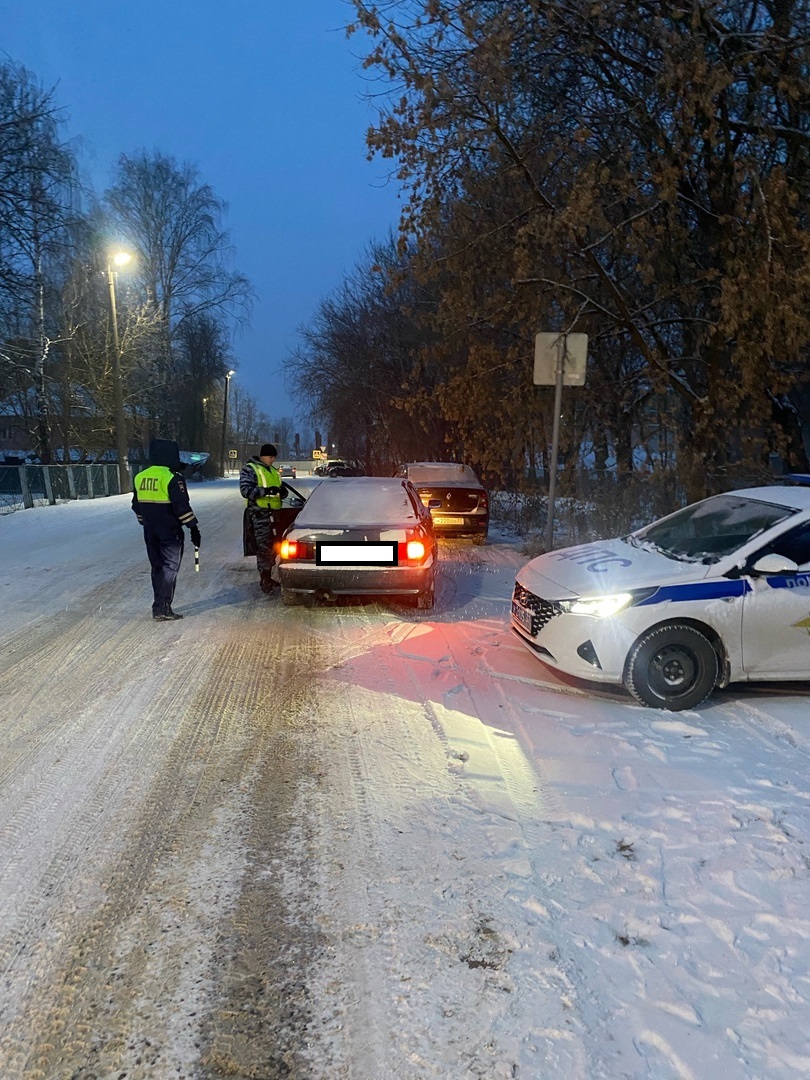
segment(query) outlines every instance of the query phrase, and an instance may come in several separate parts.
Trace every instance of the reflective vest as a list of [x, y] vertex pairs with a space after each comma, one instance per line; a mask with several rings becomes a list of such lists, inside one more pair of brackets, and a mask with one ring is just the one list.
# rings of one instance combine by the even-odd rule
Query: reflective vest
[[[267, 466], [262, 463], [251, 461], [247, 462], [257, 475], [257, 485], [263, 488], [276, 486], [280, 488], [282, 483], [280, 475], [274, 466]], [[282, 501], [280, 494], [273, 496], [263, 496], [256, 499], [254, 505], [260, 508], [281, 509]]]
[[168, 489], [169, 485], [175, 474], [167, 467], [154, 465], [138, 473], [134, 479], [134, 483], [139, 502], [154, 504], [172, 504]]

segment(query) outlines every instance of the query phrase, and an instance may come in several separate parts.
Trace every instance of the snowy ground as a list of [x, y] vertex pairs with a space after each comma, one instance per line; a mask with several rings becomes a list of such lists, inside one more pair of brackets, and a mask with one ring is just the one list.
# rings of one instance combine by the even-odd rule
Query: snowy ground
[[124, 497], [19, 512], [0, 518], [0, 1071], [2, 1079], [237, 1077], [378, 1080], [420, 1078], [785, 1080], [810, 1075], [810, 686], [731, 687], [695, 713], [666, 714], [634, 705], [624, 693], [562, 685], [516, 642], [507, 628], [508, 597], [521, 554], [504, 536], [481, 549], [461, 542], [444, 544], [436, 610], [427, 613], [376, 602], [291, 610], [260, 594], [254, 565], [240, 555], [240, 501], [234, 479], [191, 488], [203, 533], [202, 572], [185, 559], [175, 607], [187, 614], [178, 624], [153, 624], [143, 541]]

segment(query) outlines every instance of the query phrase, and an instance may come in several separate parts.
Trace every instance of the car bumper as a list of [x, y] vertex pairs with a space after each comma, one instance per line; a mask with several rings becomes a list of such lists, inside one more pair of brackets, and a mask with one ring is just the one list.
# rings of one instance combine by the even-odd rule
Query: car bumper
[[424, 567], [324, 567], [313, 564], [299, 565], [280, 564], [279, 575], [282, 588], [305, 594], [327, 593], [334, 595], [416, 595], [428, 592], [433, 588], [435, 564], [431, 563]]
[[596, 682], [622, 684], [627, 655], [636, 638], [636, 632], [613, 619], [601, 618], [579, 615], [562, 614], [553, 618], [533, 636], [513, 614], [511, 618], [511, 629], [533, 655], [548, 666], [574, 677]]
[[488, 517], [481, 515], [473, 515], [453, 514], [449, 512], [431, 511], [435, 534], [444, 536], [486, 534], [488, 530]]

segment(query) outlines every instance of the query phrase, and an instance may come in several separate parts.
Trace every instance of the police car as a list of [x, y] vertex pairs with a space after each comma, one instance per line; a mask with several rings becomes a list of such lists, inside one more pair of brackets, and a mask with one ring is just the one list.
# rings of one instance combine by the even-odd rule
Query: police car
[[517, 573], [511, 607], [511, 628], [540, 661], [569, 675], [595, 682], [622, 684], [641, 704], [676, 711], [695, 708], [717, 687], [741, 680], [810, 680], [810, 477], [796, 477], [797, 484], [734, 490], [695, 503], [624, 537], [552, 551], [531, 560]]

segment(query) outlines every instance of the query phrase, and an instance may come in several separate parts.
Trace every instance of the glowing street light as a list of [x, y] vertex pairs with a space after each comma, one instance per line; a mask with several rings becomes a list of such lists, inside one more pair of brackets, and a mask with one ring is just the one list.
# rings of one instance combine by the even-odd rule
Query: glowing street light
[[225, 459], [226, 436], [228, 417], [228, 403], [229, 385], [231, 377], [236, 374], [235, 370], [229, 370], [225, 378], [223, 424], [222, 431], [221, 460], [221, 476], [226, 476], [225, 467]]
[[131, 253], [121, 250], [108, 253], [107, 271], [110, 299], [113, 340], [112, 372], [114, 401], [114, 420], [116, 436], [120, 493], [128, 493], [130, 489], [130, 477], [128, 457], [128, 442], [120, 364], [120, 348], [118, 328], [115, 281], [115, 267], [121, 267], [129, 263], [132, 259]]

